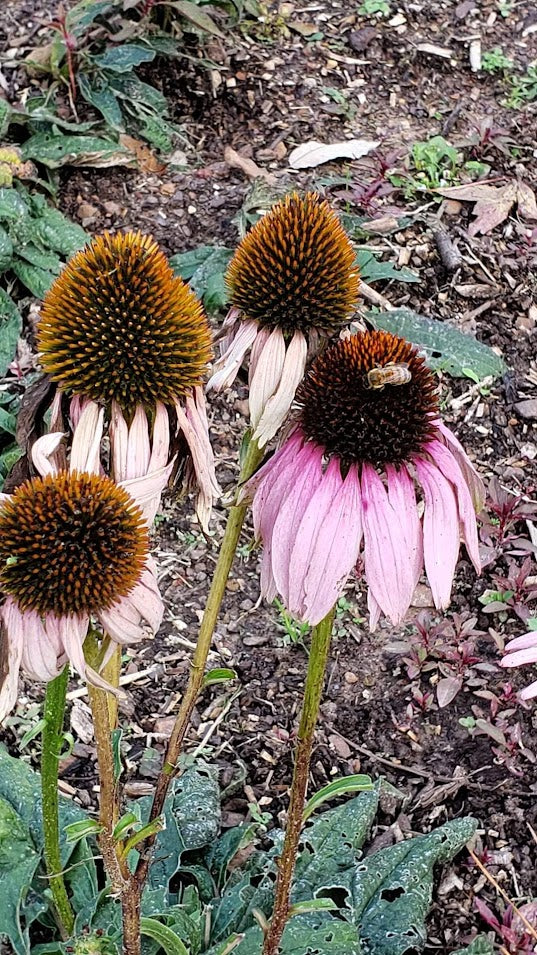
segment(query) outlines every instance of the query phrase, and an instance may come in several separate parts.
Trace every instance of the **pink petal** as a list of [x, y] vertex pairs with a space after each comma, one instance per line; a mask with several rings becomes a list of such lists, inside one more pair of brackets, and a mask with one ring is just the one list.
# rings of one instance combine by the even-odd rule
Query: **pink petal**
[[63, 392], [56, 388], [56, 390], [51, 407], [50, 414], [50, 432], [62, 432], [65, 430], [65, 426], [63, 418], [62, 409]]
[[[352, 466], [333, 498], [320, 525], [318, 533], [311, 551], [310, 561], [305, 580], [305, 617], [311, 625], [316, 625], [327, 615], [340, 597], [347, 579], [357, 561], [360, 549], [362, 534], [360, 485], [356, 467]], [[319, 511], [321, 517], [322, 511], [320, 506]]]
[[212, 374], [207, 386], [207, 390], [220, 390], [232, 384], [241, 366], [246, 353], [255, 340], [259, 327], [256, 321], [249, 320], [240, 322], [238, 330], [226, 351], [214, 364]]
[[267, 342], [272, 333], [271, 328], [260, 327], [256, 338], [251, 349], [249, 361], [249, 387], [251, 387], [252, 376], [255, 376], [257, 365]]
[[127, 468], [126, 479], [135, 478], [145, 476], [148, 472], [151, 452], [149, 432], [149, 426], [147, 416], [142, 405], [137, 404], [133, 420], [129, 429]]
[[466, 547], [477, 573], [481, 572], [476, 516], [470, 492], [456, 459], [450, 450], [440, 442], [435, 440], [424, 445], [424, 450], [429, 453], [444, 476], [454, 486], [457, 496], [459, 515], [463, 533], [463, 537]]
[[122, 487], [128, 492], [142, 512], [146, 522], [150, 527], [158, 510], [162, 492], [168, 482], [173, 466], [173, 461], [166, 466], [144, 476], [120, 482]]
[[103, 430], [104, 412], [95, 401], [88, 401], [85, 405], [73, 433], [70, 464], [70, 470], [95, 474], [100, 473], [100, 450]]
[[111, 406], [111, 412], [109, 428], [109, 434], [112, 462], [112, 471], [115, 482], [124, 481], [128, 476], [128, 465], [129, 431], [127, 423], [120, 406], [114, 399]]
[[438, 430], [444, 442], [449, 448], [455, 457], [469, 489], [475, 511], [478, 513], [482, 510], [485, 500], [485, 490], [483, 482], [467, 455], [462, 445], [451, 431], [444, 424], [440, 419], [436, 419], [433, 423]]
[[[303, 598], [304, 576], [307, 565], [300, 567], [300, 560], [306, 546], [303, 534], [301, 530], [303, 517], [308, 510], [320, 484], [333, 485], [332, 475], [325, 481], [322, 471], [322, 453], [320, 449], [308, 443], [302, 447], [294, 462], [287, 467], [285, 482], [279, 482], [275, 488], [285, 486], [285, 493], [278, 504], [278, 490], [272, 494], [273, 521], [271, 527], [267, 528], [270, 538], [272, 570], [276, 586], [288, 610], [294, 614]], [[294, 555], [297, 548], [298, 562]], [[295, 591], [296, 596], [291, 595], [290, 590]]]
[[54, 432], [42, 436], [35, 441], [32, 447], [31, 454], [33, 463], [40, 476], [44, 477], [50, 475], [54, 475], [59, 472], [54, 459], [54, 454], [64, 438], [64, 432]]
[[87, 635], [89, 624], [89, 617], [85, 615], [74, 615], [67, 617], [56, 617], [56, 624], [58, 630], [60, 639], [68, 659], [76, 671], [85, 679], [86, 677], [86, 664], [83, 651], [83, 644]]
[[17, 701], [20, 666], [24, 647], [24, 633], [21, 612], [13, 599], [9, 597], [0, 609], [0, 672], [2, 680], [0, 691], [0, 725], [14, 707]]
[[401, 519], [402, 529], [405, 542], [405, 547], [410, 559], [413, 584], [413, 590], [417, 586], [423, 570], [423, 535], [421, 521], [419, 517], [413, 481], [407, 469], [403, 464], [398, 470], [391, 465], [387, 465], [386, 470], [388, 485], [388, 500]]
[[451, 591], [459, 550], [459, 518], [456, 498], [452, 487], [437, 467], [424, 459], [416, 458], [415, 463], [419, 480], [423, 489], [425, 504], [423, 524], [425, 568], [430, 585], [435, 605], [438, 609], [446, 609], [450, 602]]
[[162, 402], [157, 401], [153, 426], [151, 456], [149, 464], [149, 470], [156, 470], [168, 464], [170, 439], [170, 427], [168, 411]]
[[153, 633], [156, 633], [160, 627], [163, 618], [164, 608], [158, 585], [153, 573], [146, 567], [142, 573], [140, 581], [130, 593], [124, 599], [130, 601], [132, 605], [138, 613], [142, 619], [146, 621]]
[[274, 436], [287, 415], [295, 397], [296, 390], [304, 375], [307, 355], [307, 343], [303, 334], [298, 330], [293, 336], [287, 350], [279, 384], [275, 392], [267, 402], [253, 436], [261, 448]]
[[[253, 347], [249, 368], [249, 408], [251, 425], [255, 429], [258, 425], [268, 401], [272, 397], [280, 383], [286, 355], [285, 339], [282, 332], [277, 326], [269, 335], [267, 340], [264, 335], [264, 329], [259, 333]], [[259, 341], [266, 341], [262, 350], [257, 348]], [[256, 353], [254, 362], [254, 348]]]
[[527, 687], [520, 692], [520, 698], [523, 700], [528, 700], [533, 698], [537, 696], [537, 680]]
[[104, 630], [116, 643], [123, 645], [142, 641], [148, 637], [147, 631], [141, 624], [141, 617], [138, 611], [127, 598], [122, 598], [106, 611], [99, 611], [96, 615]]
[[501, 667], [516, 667], [537, 662], [537, 644], [526, 648], [514, 651], [510, 651], [504, 656], [500, 662]]
[[243, 486], [239, 495], [239, 503], [252, 502], [259, 491], [262, 496], [267, 493], [265, 486], [274, 481], [289, 459], [293, 458], [304, 443], [305, 438], [298, 428], [289, 436], [285, 442], [255, 473]]
[[52, 629], [51, 633], [48, 633], [47, 620], [43, 623], [39, 614], [33, 611], [25, 611], [23, 615], [24, 637], [24, 647], [21, 664], [23, 669], [31, 679], [44, 682], [48, 682], [56, 677], [63, 667], [58, 665], [58, 659], [61, 655], [63, 649], [59, 645], [56, 632]]
[[513, 639], [508, 642], [505, 647], [505, 652], [510, 652], [513, 650], [525, 649], [531, 647], [537, 647], [537, 631], [530, 631], [530, 632]]
[[367, 603], [370, 616], [369, 623], [369, 629], [371, 633], [375, 631], [381, 616], [381, 609], [376, 600], [370, 588], [368, 588], [367, 595]]
[[199, 490], [196, 508], [199, 521], [204, 530], [208, 531], [208, 523], [212, 508], [213, 501], [216, 496], [217, 483], [214, 468], [214, 458], [208, 438], [199, 423], [200, 419], [196, 414], [193, 405], [189, 406], [189, 414], [185, 413], [180, 403], [175, 403], [178, 426], [183, 433], [188, 445], [192, 458], [193, 467]]
[[401, 517], [390, 503], [385, 487], [375, 469], [369, 464], [364, 464], [362, 468], [361, 484], [362, 488], [362, 515], [364, 534], [364, 562], [366, 579], [376, 601], [385, 615], [395, 624], [400, 622], [408, 609], [413, 594], [415, 574], [412, 556], [408, 551]]

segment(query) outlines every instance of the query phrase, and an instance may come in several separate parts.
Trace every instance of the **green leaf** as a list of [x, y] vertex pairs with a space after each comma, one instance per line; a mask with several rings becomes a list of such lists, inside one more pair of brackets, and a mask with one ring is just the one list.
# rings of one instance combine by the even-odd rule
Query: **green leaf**
[[78, 75], [78, 84], [82, 97], [100, 112], [108, 126], [115, 130], [120, 131], [124, 131], [124, 125], [122, 112], [117, 97], [103, 77], [96, 77], [91, 81], [85, 73], [80, 72]]
[[40, 250], [32, 243], [26, 244], [19, 244], [17, 248], [17, 254], [31, 264], [43, 270], [49, 271], [56, 275], [60, 272], [62, 263], [58, 255], [53, 252], [44, 252]]
[[188, 950], [176, 934], [170, 929], [155, 919], [142, 916], [140, 925], [141, 933], [154, 939], [166, 953], [166, 955], [189, 955]]
[[24, 929], [23, 907], [26, 896], [40, 860], [40, 854], [36, 850], [29, 831], [20, 816], [9, 802], [0, 796], [0, 895], [1, 899], [0, 912], [0, 935], [8, 938], [17, 955], [28, 955], [30, 947], [28, 924]]
[[166, 4], [176, 9], [178, 13], [190, 22], [197, 28], [203, 32], [217, 36], [224, 39], [225, 35], [215, 23], [196, 3], [189, 0], [169, 0]]
[[356, 255], [356, 259], [360, 272], [360, 276], [367, 284], [385, 280], [394, 280], [409, 283], [421, 282], [419, 275], [404, 267], [399, 269], [395, 267], [393, 263], [379, 261], [374, 254], [366, 250], [359, 250]]
[[[46, 721], [44, 719], [40, 719], [24, 733], [19, 743], [19, 750], [21, 751], [34, 739], [41, 735], [43, 729], [46, 725]], [[0, 413], [0, 423], [2, 418]], [[14, 419], [15, 423], [16, 425], [16, 419]]]
[[339, 778], [333, 781], [315, 794], [309, 799], [304, 809], [303, 818], [304, 823], [325, 801], [345, 795], [352, 792], [365, 791], [369, 791], [374, 789], [374, 785], [370, 777], [362, 774], [357, 774]]
[[466, 818], [451, 821], [427, 835], [417, 837], [381, 850], [365, 858], [357, 865], [353, 885], [353, 919], [360, 927], [360, 938], [365, 950], [373, 955], [404, 955], [411, 949], [420, 952], [426, 940], [425, 919], [432, 899], [433, 869], [436, 864], [450, 861], [465, 845], [477, 829], [477, 820]]
[[13, 243], [8, 233], [0, 226], [0, 272], [4, 272], [10, 267], [13, 255]]
[[116, 825], [113, 831], [113, 839], [116, 841], [120, 841], [133, 826], [139, 823], [139, 820], [137, 815], [131, 811], [128, 811], [121, 816]]
[[66, 218], [59, 210], [52, 208], [47, 202], [35, 224], [36, 234], [44, 247], [51, 249], [63, 256], [69, 257], [84, 247], [89, 240], [89, 236], [82, 227]]
[[470, 944], [470, 945], [451, 954], [453, 955], [493, 955], [494, 951], [494, 944], [484, 935], [479, 935]]
[[[347, 922], [324, 913], [312, 913], [307, 915], [298, 915], [289, 919], [286, 925], [279, 949], [280, 955], [361, 955], [362, 951], [356, 927]], [[246, 932], [241, 942], [232, 948], [228, 947], [233, 943], [233, 937], [210, 950], [206, 955], [224, 955], [231, 951], [235, 955], [260, 955], [263, 943], [263, 933], [258, 925]]]
[[139, 134], [158, 150], [166, 154], [170, 152], [173, 146], [173, 137], [176, 131], [172, 125], [168, 123], [160, 116], [152, 116], [144, 115], [141, 119]]
[[40, 299], [44, 298], [54, 280], [55, 276], [50, 272], [16, 258], [12, 264], [12, 270], [20, 281], [25, 285], [34, 296]]
[[51, 168], [56, 168], [84, 156], [110, 157], [125, 152], [117, 143], [100, 137], [88, 136], [64, 135], [60, 133], [46, 132], [39, 132], [30, 137], [21, 148], [22, 160], [32, 159], [38, 161]]
[[102, 54], [88, 58], [101, 69], [121, 73], [129, 72], [135, 67], [143, 63], [152, 61], [155, 57], [156, 51], [145, 45], [133, 43], [114, 47], [110, 47]]
[[160, 115], [166, 115], [168, 107], [166, 97], [158, 90], [152, 86], [141, 81], [134, 73], [122, 75], [110, 73], [106, 75], [106, 79], [109, 86], [117, 95], [121, 99], [131, 100], [132, 102], [146, 106], [155, 112]]
[[120, 727], [113, 730], [111, 734], [111, 740], [113, 756], [114, 770], [114, 777], [116, 782], [120, 779], [122, 771], [122, 765], [121, 744], [123, 736], [123, 729]]
[[204, 688], [211, 685], [228, 682], [237, 679], [237, 672], [228, 668], [218, 668], [212, 670], [205, 674], [203, 681], [203, 686]]
[[115, 7], [115, 0], [81, 0], [77, 4], [68, 11], [66, 15], [66, 27], [77, 36], [81, 34], [97, 17], [106, 14]]
[[487, 346], [447, 324], [418, 314], [408, 309], [402, 308], [383, 313], [368, 310], [366, 317], [374, 327], [389, 331], [406, 339], [422, 349], [426, 356], [428, 365], [434, 370], [442, 370], [456, 377], [464, 377], [470, 370], [480, 381], [489, 376], [495, 378], [501, 376], [505, 370], [505, 363]]
[[22, 329], [22, 318], [14, 302], [5, 290], [0, 287], [0, 378], [5, 375], [8, 367], [14, 357], [18, 340]]
[[0, 138], [3, 138], [9, 127], [12, 112], [12, 108], [6, 99], [0, 97]]
[[233, 255], [233, 251], [225, 247], [217, 246], [201, 246], [189, 252], [177, 254], [171, 257], [170, 263], [174, 272], [190, 284], [191, 288], [203, 301], [207, 311], [214, 312], [225, 306], [228, 301], [228, 294], [225, 283], [225, 274], [230, 261]]
[[69, 843], [75, 843], [82, 839], [92, 835], [98, 835], [103, 829], [102, 825], [96, 820], [87, 818], [70, 824], [65, 827], [65, 834], [66, 838]]
[[17, 220], [28, 216], [28, 207], [17, 190], [9, 187], [4, 187], [0, 189], [0, 220]]

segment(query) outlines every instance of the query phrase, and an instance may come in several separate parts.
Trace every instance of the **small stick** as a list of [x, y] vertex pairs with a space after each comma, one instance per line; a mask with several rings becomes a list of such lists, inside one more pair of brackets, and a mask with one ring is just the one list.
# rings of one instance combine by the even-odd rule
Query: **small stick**
[[468, 850], [471, 857], [483, 874], [505, 901], [511, 906], [522, 922], [530, 935], [533, 939], [537, 940], [537, 931], [530, 923], [523, 914], [511, 900], [507, 894], [492, 875], [483, 864], [473, 850]]
[[394, 306], [382, 295], [364, 282], [360, 280], [359, 290], [360, 294], [367, 300], [373, 304], [381, 306], [387, 311], [394, 310]]
[[462, 255], [460, 251], [453, 241], [445, 231], [440, 229], [433, 230], [433, 237], [443, 265], [448, 272], [454, 272], [462, 265]]

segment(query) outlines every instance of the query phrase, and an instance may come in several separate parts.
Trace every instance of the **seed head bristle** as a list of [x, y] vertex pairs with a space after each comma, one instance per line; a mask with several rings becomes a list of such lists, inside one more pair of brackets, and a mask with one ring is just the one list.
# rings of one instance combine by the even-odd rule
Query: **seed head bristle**
[[127, 492], [107, 477], [74, 472], [62, 472], [58, 475], [35, 479], [22, 484], [0, 508], [0, 589], [14, 597], [21, 610], [34, 610], [41, 614], [53, 613], [58, 616], [95, 612], [106, 609], [130, 592], [140, 578], [148, 552], [148, 531], [141, 512]]
[[302, 198], [294, 193], [272, 207], [243, 239], [236, 251], [228, 269], [226, 280], [233, 305], [241, 310], [245, 319], [252, 319], [267, 327], [278, 327], [290, 334], [297, 330], [305, 332], [313, 328], [331, 333], [340, 329], [348, 320], [356, 305], [359, 280], [352, 246], [336, 215], [317, 193], [308, 193]]
[[73, 257], [46, 295], [38, 327], [38, 345], [42, 367], [64, 392], [90, 398], [106, 404], [115, 399], [124, 411], [129, 412], [139, 403], [150, 409], [157, 400], [168, 404], [188, 393], [194, 385], [200, 384], [211, 356], [211, 338], [209, 326], [200, 301], [183, 281], [175, 276], [165, 256], [151, 237], [137, 232], [112, 234], [105, 232]]
[[[301, 425], [306, 437], [323, 447], [328, 455], [337, 455], [346, 465], [366, 461], [376, 465], [399, 464], [410, 459], [436, 433], [432, 421], [438, 414], [438, 400], [434, 378], [424, 359], [412, 345], [405, 340], [385, 331], [372, 331], [357, 334], [330, 345], [317, 357], [297, 394]], [[387, 384], [382, 388], [371, 387], [367, 372], [393, 364], [407, 366], [411, 379], [401, 385]]]

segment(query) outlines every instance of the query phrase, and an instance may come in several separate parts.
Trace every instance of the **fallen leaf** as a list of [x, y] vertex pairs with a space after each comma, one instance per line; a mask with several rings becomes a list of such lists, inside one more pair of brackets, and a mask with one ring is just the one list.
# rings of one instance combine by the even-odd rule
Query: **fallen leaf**
[[514, 179], [500, 187], [494, 187], [487, 183], [476, 183], [460, 186], [438, 189], [439, 194], [447, 198], [456, 200], [471, 201], [476, 203], [473, 212], [476, 217], [469, 227], [468, 232], [471, 237], [479, 233], [487, 234], [506, 219], [514, 205], [518, 205], [519, 212], [522, 217], [532, 219], [537, 219], [537, 205], [534, 192], [524, 183], [519, 180]]
[[289, 156], [289, 166], [295, 169], [315, 167], [324, 163], [341, 158], [357, 159], [371, 152], [380, 145], [380, 141], [353, 139], [331, 144], [324, 144], [314, 140], [302, 144], [294, 149]]
[[230, 146], [226, 146], [224, 152], [224, 159], [228, 166], [239, 169], [243, 172], [251, 179], [263, 178], [269, 185], [274, 185], [277, 181], [274, 175], [256, 164], [253, 160], [245, 157], [241, 155]]
[[162, 163], [151, 149], [144, 142], [137, 139], [126, 134], [121, 134], [119, 138], [120, 144], [135, 155], [138, 167], [142, 172], [159, 174], [166, 168], [166, 164]]
[[453, 700], [460, 690], [463, 682], [462, 677], [450, 676], [451, 677], [442, 678], [439, 682], [436, 689], [437, 697], [437, 701], [439, 708], [443, 708], [446, 706]]
[[298, 21], [288, 21], [287, 26], [293, 31], [305, 37], [311, 36], [319, 32], [318, 26], [314, 23], [306, 23]]

